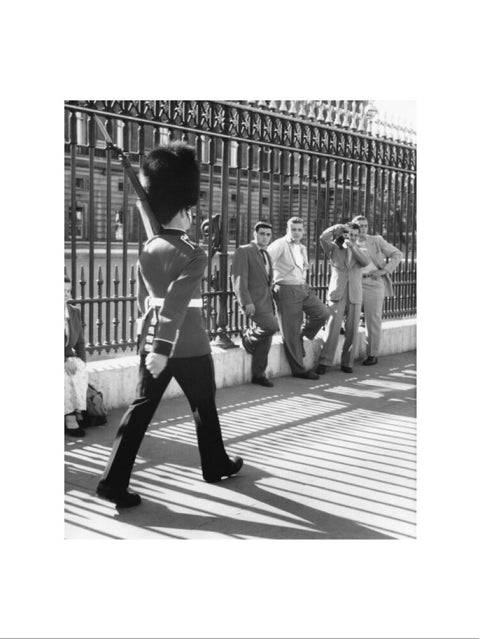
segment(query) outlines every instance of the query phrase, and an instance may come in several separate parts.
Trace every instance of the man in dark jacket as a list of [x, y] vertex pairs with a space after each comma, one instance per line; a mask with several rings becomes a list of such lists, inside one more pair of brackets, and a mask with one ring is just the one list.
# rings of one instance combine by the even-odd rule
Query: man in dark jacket
[[106, 468], [97, 489], [97, 494], [115, 503], [118, 508], [139, 505], [141, 496], [128, 490], [131, 473], [140, 444], [165, 390], [173, 376], [177, 380], [189, 402], [194, 416], [203, 477], [205, 481], [213, 483], [238, 472], [243, 464], [241, 457], [230, 459], [225, 452], [215, 401], [214, 372], [210, 346], [202, 316], [201, 281], [207, 261], [206, 252], [190, 240], [186, 232], [192, 221], [190, 207], [197, 202], [199, 194], [199, 168], [193, 149], [180, 141], [155, 149], [146, 158], [140, 177], [152, 209], [161, 227], [161, 232], [146, 243], [139, 259], [138, 275], [139, 283], [138, 300], [144, 303], [144, 321], [139, 343], [140, 363], [137, 396], [124, 415]]
[[274, 305], [271, 289], [273, 269], [271, 260], [266, 248], [271, 241], [272, 233], [272, 226], [268, 223], [260, 221], [254, 226], [254, 238], [249, 244], [238, 247], [233, 257], [232, 268], [232, 281], [235, 294], [244, 314], [253, 321], [254, 325], [243, 332], [242, 341], [245, 350], [252, 355], [252, 383], [268, 387], [273, 387], [273, 383], [265, 376], [268, 360], [268, 355], [271, 345], [272, 337], [279, 329], [278, 322], [274, 314]]

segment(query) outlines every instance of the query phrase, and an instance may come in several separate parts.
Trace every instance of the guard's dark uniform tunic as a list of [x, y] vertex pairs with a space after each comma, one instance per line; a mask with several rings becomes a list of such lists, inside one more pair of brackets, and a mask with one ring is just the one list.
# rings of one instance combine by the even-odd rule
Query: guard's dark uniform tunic
[[[190, 240], [182, 230], [165, 229], [147, 242], [139, 259], [139, 301], [144, 303], [146, 312], [139, 344], [140, 356], [139, 378], [136, 398], [123, 416], [110, 458], [102, 478], [109, 488], [121, 491], [127, 488], [136, 456], [145, 433], [164, 392], [172, 377], [176, 379], [186, 396], [194, 413], [203, 477], [208, 480], [227, 473], [231, 463], [225, 451], [215, 401], [215, 386], [213, 365], [210, 346], [201, 311], [201, 281], [207, 261], [206, 253]], [[149, 352], [163, 354], [169, 357], [166, 367], [155, 380], [145, 366], [145, 359]]]

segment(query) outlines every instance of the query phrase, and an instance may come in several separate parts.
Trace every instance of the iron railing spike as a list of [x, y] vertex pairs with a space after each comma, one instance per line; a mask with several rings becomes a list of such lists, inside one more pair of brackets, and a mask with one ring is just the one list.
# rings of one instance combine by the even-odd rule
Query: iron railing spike
[[317, 104], [317, 118], [316, 116], [317, 121], [323, 121], [324, 119], [323, 112], [324, 108], [323, 101], [318, 101]]
[[334, 107], [335, 120], [334, 121], [334, 126], [341, 126], [342, 121], [341, 118], [341, 111], [340, 107]]

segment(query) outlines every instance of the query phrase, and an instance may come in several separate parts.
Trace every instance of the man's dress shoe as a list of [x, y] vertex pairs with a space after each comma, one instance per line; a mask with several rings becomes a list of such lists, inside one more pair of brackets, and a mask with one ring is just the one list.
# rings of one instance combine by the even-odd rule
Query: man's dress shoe
[[351, 367], [342, 365], [341, 368], [342, 371], [348, 373], [353, 373], [353, 368]]
[[220, 481], [225, 476], [229, 477], [239, 472], [243, 465], [243, 459], [239, 456], [235, 456], [229, 460], [230, 464], [229, 468], [224, 472], [223, 471], [220, 475], [204, 476], [204, 480], [208, 483], [216, 483]]
[[242, 334], [241, 341], [242, 339], [242, 344], [246, 352], [250, 354], [253, 354], [255, 349], [254, 348], [250, 343], [247, 338], [246, 335]]
[[65, 427], [65, 434], [72, 437], [84, 437], [86, 433], [84, 429], [79, 427], [75, 428], [69, 428]]
[[310, 380], [316, 380], [320, 377], [315, 372], [311, 371], [305, 371], [307, 372], [293, 374], [293, 377]]
[[266, 387], [273, 387], [274, 385], [270, 380], [265, 377], [252, 377], [251, 383], [259, 385]]
[[98, 484], [96, 492], [98, 496], [114, 503], [117, 508], [126, 508], [136, 506], [141, 503], [141, 498], [139, 494], [126, 490], [117, 490], [110, 488], [103, 480]]
[[322, 375], [326, 373], [327, 367], [326, 365], [320, 364], [319, 364], [315, 370], [315, 371], [318, 375]]
[[377, 361], [377, 357], [372, 356], [368, 356], [362, 363], [362, 365], [368, 366], [377, 364], [378, 359]]

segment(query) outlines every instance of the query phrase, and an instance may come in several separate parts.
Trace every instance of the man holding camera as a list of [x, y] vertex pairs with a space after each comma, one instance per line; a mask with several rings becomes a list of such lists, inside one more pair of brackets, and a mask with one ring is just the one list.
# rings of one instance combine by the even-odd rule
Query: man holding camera
[[331, 264], [332, 269], [328, 292], [331, 314], [326, 327], [325, 339], [316, 370], [317, 375], [324, 374], [328, 366], [332, 366], [339, 340], [343, 317], [346, 313], [345, 339], [341, 359], [341, 370], [352, 374], [362, 301], [362, 268], [370, 264], [370, 257], [356, 245], [360, 227], [356, 223], [349, 224], [336, 224], [326, 229], [320, 236], [320, 242]]

